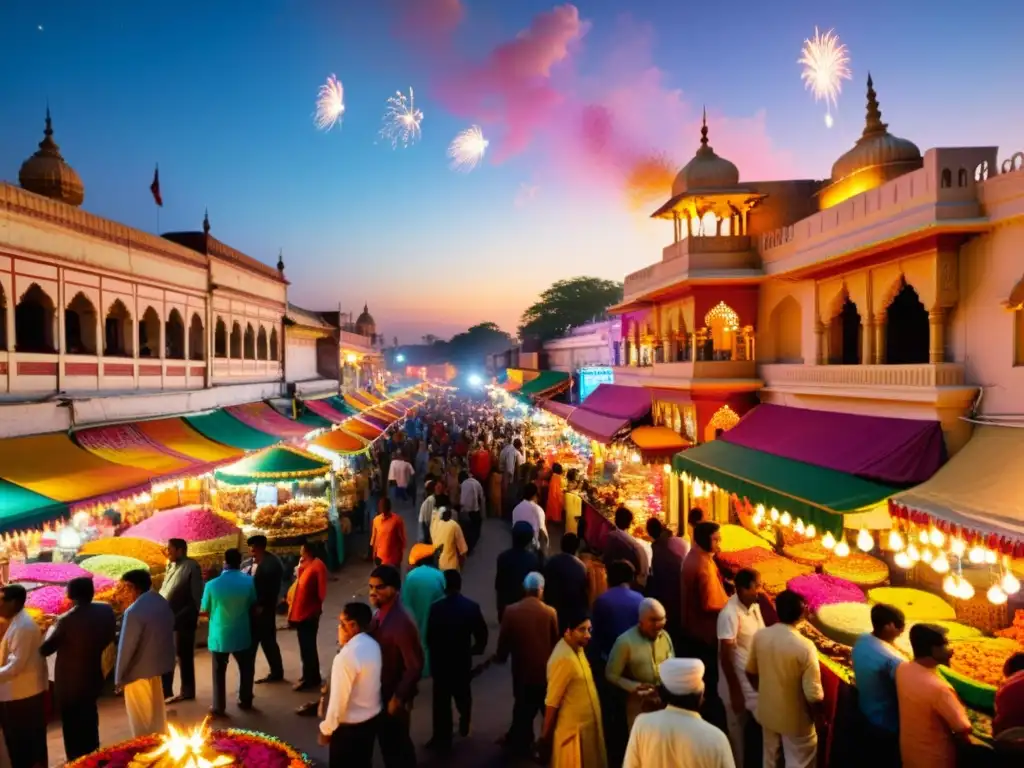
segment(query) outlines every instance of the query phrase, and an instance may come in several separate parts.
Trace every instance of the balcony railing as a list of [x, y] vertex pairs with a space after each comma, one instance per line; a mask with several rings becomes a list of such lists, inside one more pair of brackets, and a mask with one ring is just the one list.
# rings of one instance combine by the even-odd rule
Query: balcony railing
[[761, 377], [769, 388], [838, 388], [842, 387], [913, 388], [927, 388], [965, 386], [965, 366], [955, 363], [900, 365], [811, 365], [789, 364], [763, 364], [759, 369]]

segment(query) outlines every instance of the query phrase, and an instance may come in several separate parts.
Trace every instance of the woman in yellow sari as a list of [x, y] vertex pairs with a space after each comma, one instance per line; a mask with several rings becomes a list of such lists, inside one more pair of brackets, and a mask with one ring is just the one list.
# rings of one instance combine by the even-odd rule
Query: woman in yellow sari
[[547, 690], [545, 702], [546, 707], [541, 742], [543, 750], [550, 752], [552, 768], [608, 768], [603, 730], [601, 708], [589, 663], [584, 654], [584, 649], [591, 639], [591, 622], [584, 612], [569, 618], [562, 638], [555, 647], [547, 663]]

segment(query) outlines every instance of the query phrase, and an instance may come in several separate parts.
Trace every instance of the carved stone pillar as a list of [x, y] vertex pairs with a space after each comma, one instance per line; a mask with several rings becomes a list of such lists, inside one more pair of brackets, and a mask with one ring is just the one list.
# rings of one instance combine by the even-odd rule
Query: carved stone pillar
[[826, 325], [818, 321], [815, 324], [814, 334], [815, 332], [816, 365], [827, 365], [828, 355], [826, 340]]
[[933, 364], [945, 362], [945, 309], [937, 309], [929, 312], [929, 326], [930, 330], [929, 339], [929, 362]]
[[866, 325], [863, 330], [862, 339], [862, 352], [861, 359], [863, 364], [869, 365], [873, 363], [875, 359], [876, 327], [876, 319], [870, 316], [868, 316]]
[[673, 341], [671, 337], [667, 335], [661, 340], [663, 352], [662, 361], [667, 363], [674, 361], [673, 352]]
[[885, 364], [886, 358], [886, 340], [887, 316], [884, 312], [874, 317], [873, 329], [874, 333], [874, 356], [872, 362], [877, 365]]

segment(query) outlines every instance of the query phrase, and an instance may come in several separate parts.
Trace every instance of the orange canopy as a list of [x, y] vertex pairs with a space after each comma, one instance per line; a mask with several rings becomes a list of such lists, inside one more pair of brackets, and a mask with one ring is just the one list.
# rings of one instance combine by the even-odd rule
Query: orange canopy
[[342, 429], [326, 432], [313, 440], [311, 444], [339, 454], [359, 453], [365, 449], [367, 441]]
[[633, 443], [645, 454], [672, 454], [690, 447], [690, 442], [674, 431], [665, 426], [642, 426], [633, 429], [630, 436]]

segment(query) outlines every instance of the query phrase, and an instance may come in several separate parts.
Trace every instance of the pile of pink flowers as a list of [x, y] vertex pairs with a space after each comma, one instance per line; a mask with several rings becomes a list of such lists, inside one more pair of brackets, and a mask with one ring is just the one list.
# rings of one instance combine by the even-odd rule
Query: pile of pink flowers
[[171, 538], [181, 538], [188, 542], [207, 541], [239, 533], [237, 528], [207, 508], [199, 506], [190, 506], [160, 512], [127, 530], [124, 535], [164, 544]]
[[11, 564], [10, 575], [11, 581], [20, 582], [36, 582], [46, 584], [66, 584], [74, 578], [85, 577], [93, 579], [94, 583], [94, 589], [98, 592], [111, 587], [115, 582], [111, 579], [95, 575], [77, 565], [70, 563], [20, 563], [16, 562]]
[[863, 603], [867, 601], [864, 592], [854, 583], [844, 579], [824, 574], [808, 574], [792, 578], [787, 584], [787, 588], [800, 595], [805, 599], [810, 610], [815, 613], [823, 606], [841, 603]]
[[70, 604], [66, 597], [66, 591], [63, 587], [55, 586], [44, 586], [29, 592], [27, 598], [26, 605], [31, 608], [36, 608], [48, 615], [59, 615], [69, 609]]

